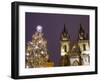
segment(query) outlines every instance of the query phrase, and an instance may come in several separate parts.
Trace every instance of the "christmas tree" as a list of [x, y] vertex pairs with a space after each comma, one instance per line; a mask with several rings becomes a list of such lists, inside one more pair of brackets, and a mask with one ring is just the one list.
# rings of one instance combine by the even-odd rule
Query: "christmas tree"
[[49, 56], [47, 48], [47, 41], [44, 36], [42, 30], [43, 30], [42, 26], [38, 25], [40, 26], [37, 26], [36, 31], [32, 36], [32, 41], [30, 41], [27, 43], [26, 50], [26, 66], [25, 64], [26, 68], [28, 68], [41, 67], [45, 67], [45, 65], [48, 61], [49, 60]]

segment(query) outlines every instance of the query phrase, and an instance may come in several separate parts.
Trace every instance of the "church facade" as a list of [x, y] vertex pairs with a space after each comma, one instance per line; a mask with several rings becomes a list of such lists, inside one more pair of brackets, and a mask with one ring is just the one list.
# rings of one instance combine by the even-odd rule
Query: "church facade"
[[85, 32], [81, 24], [80, 23], [80, 28], [78, 32], [77, 41], [73, 42], [75, 43], [71, 42], [70, 38], [70, 34], [69, 36], [67, 29], [66, 31], [66, 28], [64, 24], [64, 30], [62, 32], [60, 39], [60, 50], [61, 58], [60, 65], [63, 66], [74, 66], [85, 65], [89, 65], [90, 63], [90, 55], [89, 51], [90, 49], [89, 38], [87, 34]]

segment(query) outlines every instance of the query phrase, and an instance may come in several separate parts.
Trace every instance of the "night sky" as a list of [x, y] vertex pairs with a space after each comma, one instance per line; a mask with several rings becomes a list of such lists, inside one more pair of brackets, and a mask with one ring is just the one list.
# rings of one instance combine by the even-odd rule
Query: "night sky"
[[69, 36], [70, 34], [70, 39], [73, 43], [74, 42], [77, 40], [79, 28], [80, 28], [80, 24], [82, 24], [83, 28], [85, 31], [85, 32], [89, 34], [89, 16], [87, 15], [77, 15], [61, 14], [56, 14], [40, 13], [28, 13], [30, 12], [26, 13], [25, 17], [26, 19], [25, 18], [26, 34], [26, 44], [27, 42], [32, 40], [32, 36], [33, 34], [36, 30], [37, 25], [41, 25], [43, 27], [43, 31], [44, 35], [47, 40], [48, 46], [48, 50], [50, 53], [50, 61], [51, 59], [54, 63], [56, 67], [57, 66], [59, 65], [60, 55], [60, 40], [61, 32], [62, 32], [64, 28], [64, 23], [66, 26], [66, 31], [67, 29]]

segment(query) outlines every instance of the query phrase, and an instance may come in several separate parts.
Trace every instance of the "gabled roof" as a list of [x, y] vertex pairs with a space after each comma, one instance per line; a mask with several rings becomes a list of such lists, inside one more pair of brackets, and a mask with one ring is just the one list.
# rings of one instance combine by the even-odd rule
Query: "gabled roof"
[[81, 52], [79, 45], [78, 47], [78, 42], [74, 42], [72, 43], [74, 44], [70, 45], [70, 49], [69, 54], [71, 56], [79, 56]]

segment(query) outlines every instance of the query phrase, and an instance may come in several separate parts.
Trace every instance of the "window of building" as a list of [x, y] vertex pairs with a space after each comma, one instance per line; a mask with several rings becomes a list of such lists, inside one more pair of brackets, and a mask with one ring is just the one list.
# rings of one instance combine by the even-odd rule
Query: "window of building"
[[83, 49], [85, 52], [86, 48], [86, 45], [84, 43], [83, 45]]
[[64, 45], [64, 51], [67, 52], [67, 47], [68, 46]]

